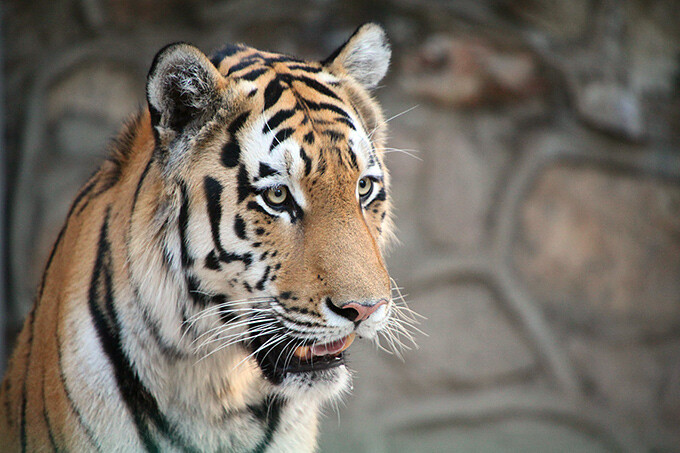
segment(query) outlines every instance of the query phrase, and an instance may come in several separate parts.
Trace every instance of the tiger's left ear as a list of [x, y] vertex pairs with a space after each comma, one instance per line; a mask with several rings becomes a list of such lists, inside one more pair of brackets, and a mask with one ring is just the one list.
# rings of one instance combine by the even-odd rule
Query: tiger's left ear
[[367, 23], [358, 28], [345, 44], [344, 44], [329, 56], [323, 63], [332, 73], [345, 73], [351, 76], [365, 88], [369, 90], [375, 88], [385, 75], [388, 69], [391, 55], [390, 46], [384, 31], [379, 25], [372, 23]]
[[153, 127], [156, 132], [160, 128], [169, 128], [178, 134], [191, 124], [200, 124], [219, 107], [222, 94], [223, 78], [207, 57], [195, 47], [185, 43], [171, 44], [160, 50], [154, 59], [147, 78], [147, 99]]

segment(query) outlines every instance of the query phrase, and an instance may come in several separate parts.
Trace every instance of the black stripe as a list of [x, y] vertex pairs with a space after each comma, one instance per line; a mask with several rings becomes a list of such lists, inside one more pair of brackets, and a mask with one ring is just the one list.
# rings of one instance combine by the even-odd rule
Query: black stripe
[[280, 98], [283, 93], [284, 88], [279, 78], [277, 77], [270, 81], [265, 89], [264, 94], [264, 105], [263, 110], [265, 111], [275, 104]]
[[286, 307], [286, 309], [291, 311], [296, 312], [303, 314], [312, 314], [317, 315], [317, 313], [310, 310], [304, 307], [288, 306], [290, 307]]
[[55, 439], [50, 420], [48, 415], [47, 402], [45, 395], [45, 371], [43, 368], [42, 387], [43, 413], [44, 421], [47, 429], [48, 435], [49, 440], [53, 450], [57, 453], [59, 453], [61, 450], [57, 444]]
[[132, 206], [131, 213], [135, 211], [136, 206], [140, 192], [146, 177], [149, 171], [154, 160], [153, 154], [146, 165], [142, 173], [138, 182], [134, 193]]
[[143, 414], [147, 409], [139, 406], [145, 396], [150, 397], [148, 403], [155, 405], [155, 401], [141, 383], [131, 368], [120, 343], [120, 330], [115, 317], [115, 310], [113, 306], [114, 297], [111, 279], [111, 267], [110, 244], [108, 240], [108, 230], [110, 211], [110, 206], [106, 212], [105, 218], [101, 228], [97, 254], [90, 285], [88, 301], [89, 310], [98, 338], [107, 357], [113, 368], [119, 392], [127, 406], [135, 424], [138, 435], [144, 446], [146, 451], [153, 452], [161, 451], [153, 438]]
[[300, 98], [305, 105], [305, 106], [314, 111], [329, 110], [336, 113], [345, 118], [351, 119], [348, 113], [340, 107], [334, 104], [326, 102], [318, 102], [304, 98]]
[[275, 130], [279, 125], [296, 114], [297, 110], [293, 109], [288, 109], [286, 110], [280, 110], [274, 115], [266, 122], [262, 132], [265, 133]]
[[204, 179], [204, 188], [207, 202], [207, 206], [213, 241], [217, 250], [219, 251], [223, 250], [220, 239], [220, 226], [222, 213], [221, 198], [223, 189], [221, 184], [211, 177], [207, 176]]
[[207, 307], [210, 302], [210, 296], [204, 292], [200, 290], [200, 284], [197, 278], [191, 275], [187, 275], [186, 278], [187, 289], [189, 294], [193, 301], [203, 308]]
[[180, 242], [181, 262], [183, 267], [189, 267], [193, 265], [193, 259], [189, 254], [188, 250], [189, 248], [187, 235], [189, 219], [189, 202], [186, 185], [182, 181], [178, 181], [181, 193], [181, 205], [178, 220], [178, 226], [180, 238]]
[[312, 166], [312, 162], [303, 147], [300, 147], [299, 153], [301, 157], [305, 164], [305, 175], [308, 176], [311, 172]]
[[[187, 275], [186, 278], [187, 289], [193, 301], [202, 308], [206, 308], [210, 305], [218, 305], [226, 303], [228, 299], [225, 294], [210, 295], [200, 289], [200, 284], [197, 278], [192, 275]], [[228, 311], [227, 307], [220, 310], [220, 318], [224, 321], [230, 316], [236, 316]]]
[[271, 143], [270, 148], [270, 152], [277, 146], [290, 137], [294, 133], [294, 129], [290, 128], [285, 128], [278, 131], [274, 137]]
[[42, 298], [47, 277], [48, 273], [57, 250], [65, 234], [66, 229], [68, 224], [68, 216], [59, 233], [54, 245], [53, 246], [47, 261], [40, 284], [36, 301], [36, 304], [38, 304]]
[[257, 406], [248, 406], [254, 416], [264, 424], [264, 434], [262, 439], [260, 442], [252, 452], [253, 453], [264, 453], [271, 443], [275, 432], [279, 424], [281, 416], [285, 403], [283, 399], [273, 396], [268, 396], [263, 403]]
[[248, 210], [253, 210], [267, 215], [269, 216], [270, 214], [256, 202], [254, 201], [250, 201], [247, 205]]
[[279, 172], [267, 164], [263, 162], [261, 162], [259, 168], [259, 178], [262, 178], [276, 174], [279, 174]]
[[253, 81], [255, 80], [268, 71], [270, 69], [264, 68], [258, 68], [244, 74], [240, 76], [238, 76], [238, 79], [241, 79], [249, 81]]
[[247, 112], [240, 115], [234, 119], [227, 129], [230, 135], [229, 140], [223, 147], [221, 155], [221, 160], [223, 165], [229, 168], [232, 168], [238, 165], [241, 151], [236, 134], [241, 128], [249, 116], [249, 112]]
[[219, 260], [223, 262], [230, 263], [236, 261], [242, 261], [247, 269], [252, 263], [252, 253], [246, 253], [242, 255], [237, 253], [227, 252], [223, 250], [220, 250]]
[[384, 188], [381, 188], [381, 189], [378, 194], [377, 194], [373, 200], [374, 201], [378, 200], [379, 201], [385, 201], [386, 199], [386, 192]]
[[239, 52], [245, 49], [246, 46], [239, 44], [229, 44], [222, 49], [216, 52], [210, 57], [210, 60], [216, 68], [221, 62], [226, 57], [234, 55]]
[[350, 159], [350, 163], [352, 167], [353, 168], [358, 170], [358, 164], [355, 152], [350, 149], [348, 152]]
[[301, 70], [312, 73], [318, 73], [322, 71], [321, 67], [317, 67], [301, 64], [290, 64], [292, 65], [288, 65], [288, 69], [291, 70]]
[[346, 117], [342, 116], [340, 117], [336, 117], [334, 120], [334, 121], [339, 122], [341, 122], [347, 125], [350, 129], [355, 130], [356, 130], [356, 127], [355, 127], [353, 122], [349, 119]]
[[228, 168], [232, 168], [238, 165], [241, 150], [236, 138], [232, 137], [228, 142], [223, 145], [221, 156], [221, 161], [224, 166]]
[[227, 76], [233, 75], [234, 73], [251, 66], [261, 61], [261, 59], [257, 57], [249, 57], [230, 67], [228, 71]]
[[236, 214], [234, 218], [234, 230], [238, 238], [243, 239], [243, 240], [247, 239], [246, 234], [246, 226], [244, 221], [242, 217], [238, 214]]
[[326, 130], [322, 131], [322, 134], [327, 136], [330, 138], [331, 142], [335, 143], [340, 141], [344, 138], [344, 134], [342, 132], [334, 130]]
[[250, 112], [244, 112], [234, 119], [228, 127], [228, 131], [233, 138], [235, 135], [242, 127], [244, 125], [250, 114]]
[[71, 217], [72, 214], [81, 201], [81, 200], [85, 199], [82, 205], [78, 206], [78, 215], [86, 208], [89, 203], [91, 199], [90, 194], [99, 181], [99, 174], [97, 173], [91, 177], [91, 178], [81, 190], [76, 197], [73, 202], [71, 206], [67, 215], [67, 219]]
[[303, 139], [305, 143], [310, 144], [310, 145], [314, 143], [314, 133], [311, 131], [304, 135]]
[[89, 310], [99, 341], [113, 369], [119, 392], [134, 421], [137, 432], [146, 450], [150, 452], [159, 452], [160, 448], [155, 441], [149, 426], [150, 422], [176, 446], [186, 450], [188, 449], [171, 429], [168, 422], [160, 411], [157, 401], [144, 385], [134, 370], [123, 348], [121, 340], [121, 330], [115, 306], [115, 291], [113, 285], [113, 266], [108, 235], [108, 228], [111, 209], [109, 205], [101, 228], [97, 254], [89, 290], [88, 302]]
[[264, 289], [264, 285], [265, 285], [269, 277], [269, 274], [271, 270], [271, 266], [267, 266], [263, 274], [262, 278], [258, 281], [255, 288], [261, 291]]
[[278, 56], [262, 58], [264, 63], [270, 65], [274, 63], [284, 62], [285, 63], [297, 63], [299, 64], [306, 63], [304, 60], [294, 57], [286, 55], [276, 55]]
[[[220, 228], [222, 213], [221, 201], [222, 187], [217, 181], [207, 175], [204, 179], [204, 184], [207, 201], [207, 207], [213, 240], [217, 254], [211, 253], [206, 259], [206, 266], [212, 269], [220, 268], [214, 259], [218, 257], [220, 261], [227, 263], [235, 261], [242, 261], [247, 269], [252, 263], [252, 256], [248, 253], [242, 255], [225, 251], [220, 241]], [[243, 226], [243, 234], [245, 237], [245, 223]]]
[[311, 78], [304, 76], [293, 76], [292, 80], [300, 82], [306, 85], [310, 88], [324, 95], [337, 100], [341, 101], [340, 97], [332, 90], [326, 86], [319, 82]]
[[243, 202], [253, 190], [249, 180], [247, 171], [244, 164], [240, 164], [239, 171], [237, 177], [237, 199], [238, 203]]
[[212, 270], [219, 270], [220, 268], [220, 264], [215, 250], [211, 250], [207, 256], [206, 257], [204, 263], [205, 263], [205, 267]]
[[369, 152], [368, 167], [373, 166], [376, 162], [376, 158], [373, 152]]

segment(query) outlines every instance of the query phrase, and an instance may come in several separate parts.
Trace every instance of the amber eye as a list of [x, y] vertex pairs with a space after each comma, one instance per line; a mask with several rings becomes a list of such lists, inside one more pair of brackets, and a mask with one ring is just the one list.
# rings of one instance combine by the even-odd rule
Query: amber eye
[[273, 207], [279, 207], [284, 204], [287, 200], [289, 196], [289, 192], [286, 186], [278, 186], [271, 188], [267, 189], [263, 194], [265, 202]]
[[371, 192], [373, 188], [373, 180], [367, 177], [362, 177], [358, 182], [358, 193], [361, 198], [366, 198]]

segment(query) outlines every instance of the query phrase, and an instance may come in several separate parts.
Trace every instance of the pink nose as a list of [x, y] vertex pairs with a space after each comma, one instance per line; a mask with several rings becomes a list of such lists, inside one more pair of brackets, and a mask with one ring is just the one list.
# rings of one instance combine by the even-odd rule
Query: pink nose
[[355, 302], [351, 302], [342, 306], [341, 308], [346, 315], [347, 318], [354, 322], [358, 322], [363, 321], [367, 319], [376, 311], [382, 306], [387, 304], [389, 302], [385, 299], [382, 299], [376, 303], [372, 305], [363, 305]]

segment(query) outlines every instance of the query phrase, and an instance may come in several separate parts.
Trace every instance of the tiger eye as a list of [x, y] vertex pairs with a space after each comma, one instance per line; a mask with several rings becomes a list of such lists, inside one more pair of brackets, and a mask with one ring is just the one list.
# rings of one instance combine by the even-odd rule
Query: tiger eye
[[283, 204], [288, 198], [289, 193], [287, 187], [283, 186], [278, 186], [270, 188], [264, 192], [265, 201], [269, 204], [273, 206], [279, 206]]
[[358, 182], [358, 192], [359, 196], [363, 198], [369, 195], [371, 192], [373, 188], [373, 182], [370, 178], [366, 177], [362, 177]]

